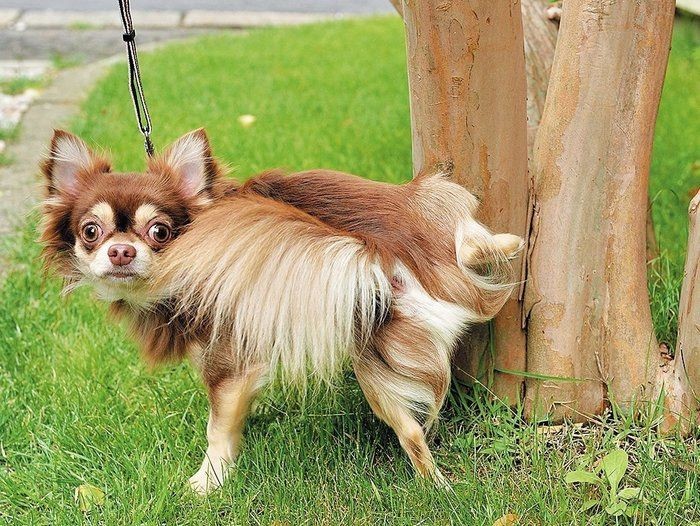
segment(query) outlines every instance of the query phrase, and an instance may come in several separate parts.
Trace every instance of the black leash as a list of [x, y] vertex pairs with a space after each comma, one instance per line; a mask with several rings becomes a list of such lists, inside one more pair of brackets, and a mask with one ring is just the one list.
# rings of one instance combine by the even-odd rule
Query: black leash
[[129, 73], [129, 87], [139, 128], [145, 139], [144, 145], [145, 150], [149, 157], [153, 155], [154, 151], [154, 147], [150, 137], [152, 129], [150, 116], [143, 91], [135, 40], [136, 34], [133, 25], [129, 0], [119, 0], [119, 4], [124, 30], [123, 39], [126, 45]]

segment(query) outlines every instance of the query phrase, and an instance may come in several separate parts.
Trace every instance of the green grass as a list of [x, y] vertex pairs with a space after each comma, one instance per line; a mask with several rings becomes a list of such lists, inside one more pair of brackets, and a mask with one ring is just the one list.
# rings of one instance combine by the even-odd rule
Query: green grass
[[[56, 279], [43, 280], [37, 259], [33, 218], [28, 229], [6, 246], [14, 267], [0, 291], [0, 520], [13, 524], [192, 524], [490, 524], [509, 511], [522, 517], [521, 524], [700, 524], [700, 456], [696, 439], [660, 438], [649, 428], [622, 418], [584, 429], [569, 427], [547, 436], [484, 393], [454, 390], [432, 444], [440, 466], [453, 482], [454, 492], [443, 492], [416, 480], [393, 434], [374, 418], [350, 376], [335, 396], [315, 396], [303, 402], [287, 402], [278, 392], [267, 393], [247, 425], [246, 442], [237, 467], [224, 490], [202, 501], [187, 491], [184, 481], [198, 468], [205, 445], [206, 400], [196, 376], [187, 364], [148, 373], [121, 329], [106, 320], [105, 311], [85, 290], [63, 299]], [[234, 165], [238, 178], [275, 165], [296, 170], [324, 165], [398, 183], [410, 176], [410, 138], [402, 27], [397, 19], [380, 19], [292, 29], [266, 30], [243, 36], [219, 36], [177, 45], [141, 59], [144, 80], [156, 127], [154, 138], [161, 146], [194, 127], [207, 126], [216, 153]], [[656, 321], [673, 315], [673, 297], [677, 294], [684, 243], [686, 192], [699, 178], [690, 169], [698, 153], [699, 95], [691, 89], [700, 82], [697, 27], [684, 20], [678, 26], [657, 134], [652, 189], [658, 195], [655, 219], [664, 251], [662, 279], [652, 280]], [[86, 104], [84, 118], [74, 125], [75, 131], [111, 150], [120, 170], [141, 170], [143, 153], [125, 85], [125, 69], [120, 65], [100, 83]], [[591, 467], [606, 451], [619, 446], [631, 453], [631, 467], [621, 485], [643, 487], [645, 498], [634, 520], [610, 519], [597, 511], [578, 512], [588, 493], [563, 482], [567, 470]], [[84, 515], [73, 501], [73, 489], [86, 482], [106, 491], [105, 504]], [[242, 114], [256, 114], [257, 123], [244, 129], [235, 120]]]
[[37, 89], [43, 87], [46, 83], [46, 79], [42, 78], [39, 79], [23, 77], [13, 78], [14, 79], [0, 81], [0, 93], [11, 95], [18, 95], [31, 88]]
[[666, 251], [676, 263], [681, 262], [685, 254], [687, 231], [687, 204], [700, 187], [700, 90], [696, 89], [700, 81], [700, 20], [679, 19], [675, 27], [671, 59], [667, 72], [657, 125], [652, 164], [651, 194], [653, 201], [654, 218], [661, 248]]
[[675, 25], [672, 52], [667, 72], [657, 125], [653, 152], [650, 191], [655, 228], [662, 258], [651, 270], [650, 283], [651, 300], [655, 326], [660, 340], [675, 344], [678, 318], [677, 309], [687, 242], [687, 208], [690, 200], [700, 188], [700, 92], [697, 88], [700, 84], [700, 18], [678, 19]]

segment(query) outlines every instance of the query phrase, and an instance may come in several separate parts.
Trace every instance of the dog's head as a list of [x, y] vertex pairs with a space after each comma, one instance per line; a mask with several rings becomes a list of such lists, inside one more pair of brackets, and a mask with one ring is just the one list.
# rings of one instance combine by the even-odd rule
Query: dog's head
[[203, 130], [197, 130], [180, 138], [160, 156], [150, 160], [146, 173], [115, 173], [105, 158], [94, 154], [81, 139], [65, 131], [55, 131], [48, 156], [42, 167], [46, 180], [47, 197], [43, 205], [43, 221], [41, 238], [45, 262], [63, 276], [69, 286], [84, 282], [92, 284], [102, 298], [109, 301], [124, 300], [135, 303], [146, 302], [146, 281], [157, 271], [159, 254], [186, 228], [196, 213], [206, 207], [216, 196], [216, 189], [221, 177], [221, 169], [212, 157], [207, 137]]

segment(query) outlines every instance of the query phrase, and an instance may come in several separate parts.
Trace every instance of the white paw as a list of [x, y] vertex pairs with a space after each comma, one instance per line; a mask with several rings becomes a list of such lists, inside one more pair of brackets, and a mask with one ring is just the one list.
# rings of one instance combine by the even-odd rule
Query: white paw
[[511, 234], [497, 234], [493, 236], [497, 248], [505, 254], [507, 258], [511, 259], [515, 258], [525, 245], [524, 241], [521, 237]]
[[435, 467], [431, 477], [436, 487], [451, 492], [454, 490], [448, 480], [441, 472], [437, 467]]
[[189, 478], [189, 485], [194, 492], [201, 496], [205, 496], [215, 490], [220, 488], [223, 483], [224, 475], [223, 469], [220, 474], [216, 472], [209, 463], [205, 459], [205, 464], [193, 476]]

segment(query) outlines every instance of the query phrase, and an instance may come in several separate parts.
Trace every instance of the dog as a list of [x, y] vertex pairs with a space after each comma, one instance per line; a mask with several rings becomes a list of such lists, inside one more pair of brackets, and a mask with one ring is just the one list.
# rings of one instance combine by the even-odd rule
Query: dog
[[40, 239], [45, 263], [64, 278], [67, 291], [84, 284], [92, 286], [98, 298], [110, 302], [110, 312], [127, 322], [149, 365], [189, 358], [200, 373], [210, 401], [206, 454], [201, 467], [189, 481], [196, 493], [205, 494], [221, 485], [239, 450], [243, 425], [254, 397], [273, 379], [303, 389], [310, 383], [330, 382], [346, 365], [351, 367], [373, 412], [393, 429], [418, 474], [445, 484], [426, 442], [426, 433], [437, 418], [451, 382], [451, 358], [459, 339], [470, 325], [492, 319], [514, 291], [514, 279], [511, 262], [524, 246], [520, 237], [509, 234], [493, 235], [475, 219], [477, 199], [442, 173], [422, 175], [403, 185], [381, 183], [338, 172], [316, 170], [287, 175], [273, 170], [240, 184], [226, 177], [222, 166], [213, 158], [206, 132], [199, 129], [180, 138], [160, 155], [149, 159], [146, 173], [113, 173], [109, 160], [93, 152], [81, 139], [65, 131], [55, 131], [42, 171], [47, 179]]

